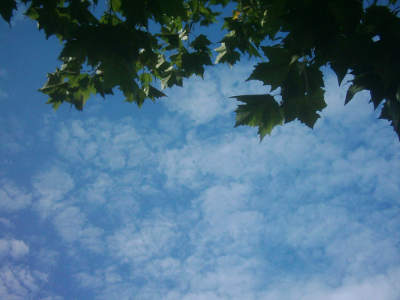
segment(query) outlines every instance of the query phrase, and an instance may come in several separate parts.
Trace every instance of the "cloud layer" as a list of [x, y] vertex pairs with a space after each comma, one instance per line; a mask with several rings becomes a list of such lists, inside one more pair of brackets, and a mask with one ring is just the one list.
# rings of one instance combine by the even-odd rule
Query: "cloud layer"
[[[9, 299], [23, 299], [33, 294], [38, 299], [82, 298], [87, 299], [262, 299], [266, 300], [329, 299], [368, 299], [397, 300], [400, 294], [397, 283], [400, 279], [399, 230], [400, 147], [394, 133], [385, 121], [377, 120], [366, 94], [359, 94], [348, 106], [343, 107], [344, 90], [336, 85], [335, 78], [327, 71], [326, 78], [328, 107], [313, 131], [296, 121], [276, 129], [260, 143], [253, 128], [233, 128], [235, 102], [225, 99], [235, 94], [260, 93], [265, 89], [253, 82], [247, 85], [238, 82], [249, 70], [242, 65], [235, 74], [224, 68], [217, 68], [206, 76], [205, 81], [190, 80], [183, 89], [174, 89], [164, 104], [130, 116], [123, 110], [109, 114], [101, 109], [89, 116], [63, 115], [61, 120], [47, 118], [43, 130], [51, 136], [37, 135], [38, 142], [52, 150], [27, 177], [29, 181], [3, 180], [0, 184], [0, 210], [3, 214], [0, 224], [7, 234], [0, 236], [0, 257], [5, 263], [0, 270], [0, 295]], [[50, 284], [60, 279], [64, 282], [59, 286]]]

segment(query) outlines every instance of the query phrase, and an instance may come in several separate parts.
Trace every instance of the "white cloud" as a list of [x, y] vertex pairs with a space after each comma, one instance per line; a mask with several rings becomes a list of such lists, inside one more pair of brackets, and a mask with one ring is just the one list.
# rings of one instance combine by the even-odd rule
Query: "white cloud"
[[14, 226], [14, 224], [9, 220], [5, 218], [0, 217], [0, 224], [4, 226], [5, 227], [10, 228]]
[[[357, 214], [334, 203], [327, 202], [323, 204], [318, 203], [293, 205], [290, 210], [279, 210], [279, 206], [268, 213], [264, 224], [265, 232], [265, 238], [271, 246], [278, 245], [291, 249], [294, 255], [305, 261], [319, 261], [321, 268], [309, 266], [303, 268], [303, 273], [320, 271], [320, 276], [330, 281], [340, 281], [341, 276], [335, 278], [333, 274], [346, 274], [355, 278], [364, 278], [380, 270], [384, 270], [396, 264], [398, 257], [397, 240], [394, 236], [395, 228], [381, 230], [373, 224], [363, 223]], [[390, 217], [380, 217], [390, 222]], [[387, 235], [390, 231], [394, 233]]]
[[84, 215], [79, 208], [71, 206], [73, 207], [68, 207], [60, 211], [54, 218], [54, 222], [58, 231], [66, 242], [72, 242], [76, 241], [79, 237], [83, 227], [86, 220]]
[[109, 287], [113, 285], [119, 284], [124, 281], [114, 266], [110, 266], [112, 267], [107, 267], [103, 269], [98, 269], [92, 274], [85, 272], [80, 272], [74, 276], [82, 287], [98, 290], [105, 287]]
[[88, 201], [96, 203], [104, 203], [107, 199], [105, 198], [109, 195], [105, 194], [109, 191], [112, 191], [114, 187], [115, 189], [114, 182], [114, 181], [111, 176], [106, 173], [101, 172], [103, 173], [98, 174], [93, 183], [87, 185], [87, 188], [84, 196]]
[[198, 78], [188, 80], [185, 89], [174, 88], [173, 95], [168, 101], [163, 102], [171, 111], [175, 111], [181, 114], [187, 115], [196, 125], [208, 122], [218, 116], [225, 115], [234, 109], [234, 101], [226, 101], [219, 92], [216, 83], [209, 81], [204, 81]]
[[28, 254], [29, 252], [29, 246], [22, 241], [23, 240], [9, 239], [0, 239], [0, 257], [3, 256], [9, 256], [15, 259], [18, 259]]
[[4, 162], [5, 161], [9, 160], [11, 164], [15, 158], [15, 155], [20, 153], [27, 149], [31, 145], [32, 141], [32, 136], [25, 135], [27, 128], [25, 127], [25, 123], [23, 119], [19, 118], [13, 114], [12, 114], [5, 117], [5, 116], [0, 117], [0, 126], [5, 129], [0, 132], [0, 153], [3, 157]]
[[37, 207], [40, 213], [43, 217], [47, 217], [49, 213], [54, 211], [64, 206], [64, 205], [61, 201], [75, 186], [73, 178], [64, 170], [61, 168], [55, 166], [47, 170], [42, 171], [33, 178], [33, 187], [34, 187], [39, 199], [38, 200]]
[[[370, 119], [366, 125], [359, 124], [358, 126], [338, 127], [330, 121], [321, 124], [313, 131], [295, 122], [284, 126], [276, 130], [260, 144], [251, 130], [235, 131], [235, 133], [223, 135], [218, 138], [212, 137], [206, 138], [196, 135], [192, 135], [187, 144], [181, 147], [169, 149], [162, 154], [160, 162], [161, 171], [166, 174], [168, 187], [175, 188], [182, 185], [192, 188], [203, 188], [216, 180], [229, 180], [253, 181], [263, 177], [272, 190], [279, 188], [283, 191], [276, 190], [281, 196], [302, 199], [298, 197], [311, 192], [322, 197], [332, 196], [335, 191], [345, 188], [356, 187], [367, 193], [372, 189], [376, 188], [376, 197], [384, 199], [391, 198], [399, 192], [400, 181], [395, 173], [400, 163], [398, 143], [387, 139], [386, 134], [392, 134], [392, 129]], [[355, 138], [349, 139], [345, 133], [350, 129], [358, 132]], [[377, 129], [383, 135], [373, 139], [371, 137]], [[301, 172], [302, 176], [295, 176]], [[283, 184], [287, 186], [282, 189]]]
[[[109, 253], [116, 265], [122, 264], [130, 270], [125, 273], [113, 272], [107, 285], [105, 272], [80, 272], [77, 277], [88, 289], [99, 290], [98, 299], [129, 299], [134, 295], [140, 299], [266, 299], [313, 299], [363, 299], [363, 289], [369, 290], [368, 295], [382, 295], [382, 299], [393, 300], [397, 292], [386, 293], [393, 287], [379, 277], [394, 281], [395, 275], [382, 275], [396, 263], [397, 254], [394, 217], [388, 218], [383, 215], [375, 215], [375, 222], [394, 223], [391, 228], [382, 229], [374, 223], [367, 223], [356, 204], [364, 207], [363, 214], [377, 213], [372, 203], [379, 199], [384, 203], [393, 201], [398, 193], [398, 180], [395, 176], [400, 159], [390, 141], [382, 139], [382, 146], [370, 139], [370, 133], [377, 129], [387, 131], [374, 123], [357, 136], [357, 144], [348, 147], [346, 130], [355, 125], [329, 125], [327, 120], [318, 125], [314, 132], [296, 122], [276, 130], [260, 144], [253, 130], [241, 129], [234, 132], [205, 138], [194, 129], [187, 135], [186, 144], [178, 143], [160, 151], [153, 151], [150, 160], [146, 160], [145, 149], [150, 149], [142, 134], [128, 135], [134, 125], [104, 127], [103, 132], [124, 159], [124, 167], [114, 168], [104, 153], [113, 153], [106, 147], [84, 163], [91, 167], [99, 164], [99, 157], [108, 163], [89, 172], [87, 184], [83, 187], [85, 198], [93, 200], [92, 204], [107, 204], [107, 209], [120, 205], [121, 213], [129, 201], [114, 202], [106, 201], [111, 190], [118, 194], [123, 188], [130, 197], [141, 183], [137, 178], [152, 175], [140, 168], [150, 162], [154, 165], [160, 160], [159, 171], [167, 176], [170, 198], [180, 196], [182, 185], [188, 188], [193, 206], [167, 218], [153, 215], [144, 219], [138, 208], [134, 214], [135, 218], [123, 218], [125, 224], [108, 236]], [[91, 138], [82, 133], [69, 133], [81, 148], [100, 133], [87, 129]], [[64, 219], [76, 221], [72, 231], [79, 232], [87, 223], [81, 213]], [[130, 164], [133, 168], [127, 172], [131, 144], [143, 145], [134, 157], [142, 158]], [[370, 112], [362, 122], [370, 123]], [[380, 283], [376, 286], [368, 285], [376, 279]], [[293, 284], [291, 288], [283, 284], [280, 280]], [[390, 233], [388, 238], [382, 235], [386, 229]], [[175, 252], [177, 245], [185, 250]], [[70, 239], [77, 241], [78, 237], [74, 234]], [[144, 284], [135, 285], [135, 279]], [[296, 269], [301, 264], [304, 270]], [[179, 131], [174, 135], [182, 136]]]
[[40, 265], [43, 269], [48, 269], [53, 267], [57, 264], [60, 253], [54, 250], [53, 250], [46, 248], [39, 248], [41, 249], [37, 249], [35, 257], [36, 260]]
[[81, 287], [88, 288], [96, 290], [101, 288], [104, 287], [104, 280], [97, 274], [93, 275], [85, 272], [81, 272], [75, 275], [75, 276]]
[[22, 189], [12, 182], [7, 180], [0, 181], [0, 209], [7, 212], [11, 212], [20, 210], [28, 207], [31, 203], [32, 199], [32, 195]]
[[[256, 274], [253, 269], [257, 269], [256, 262], [250, 260], [245, 263], [226, 257], [216, 264], [216, 271], [206, 274], [202, 274], [192, 277], [192, 282], [189, 289], [175, 290], [170, 290], [168, 294], [164, 296], [164, 299], [173, 300], [177, 299], [192, 300], [206, 300], [210, 299], [223, 300], [233, 299], [266, 300], [317, 300], [321, 299], [336, 300], [397, 300], [400, 293], [400, 289], [397, 283], [400, 278], [399, 269], [393, 269], [384, 274], [380, 274], [361, 280], [350, 278], [346, 278], [343, 284], [336, 286], [330, 286], [317, 277], [309, 278], [305, 281], [302, 279], [295, 279], [281, 276], [279, 281], [260, 284], [260, 278], [261, 274]], [[157, 299], [155, 297], [148, 299]]]
[[[329, 299], [334, 300], [374, 298], [393, 300], [400, 294], [395, 285], [398, 278], [398, 197], [400, 184], [397, 174], [400, 164], [398, 148], [388, 137], [392, 132], [384, 123], [375, 121], [369, 106], [361, 99], [345, 109], [333, 93], [327, 95], [333, 105], [313, 131], [295, 122], [274, 130], [272, 135], [259, 144], [255, 129], [243, 128], [229, 130], [234, 102], [226, 96], [261, 91], [260, 86], [242, 88], [236, 77], [219, 68], [213, 74], [225, 74], [213, 83], [190, 81], [187, 89], [178, 91], [166, 101], [167, 108], [175, 114], [167, 113], [158, 121], [153, 120], [147, 124], [127, 118], [110, 121], [95, 118], [65, 122], [55, 136], [60, 161], [69, 162], [68, 170], [59, 165], [41, 171], [32, 181], [38, 200], [37, 206], [53, 225], [62, 242], [60, 246], [71, 255], [71, 269], [80, 285], [97, 299], [265, 299]], [[1, 254], [11, 250], [10, 239], [0, 243]], [[46, 263], [57, 269], [55, 256], [65, 254], [61, 251]], [[188, 124], [179, 121], [183, 114], [193, 121]], [[359, 108], [363, 110], [357, 116], [346, 112]], [[214, 129], [211, 120], [224, 125]]]
[[201, 203], [201, 207], [206, 219], [211, 221], [211, 223], [218, 222], [222, 221], [224, 217], [236, 211], [246, 209], [246, 206], [250, 203], [249, 199], [251, 192], [251, 187], [248, 185], [236, 183], [233, 183], [226, 186], [222, 185], [213, 186], [204, 191], [199, 200]]
[[166, 151], [161, 157], [161, 170], [165, 172], [168, 177], [168, 185], [172, 187], [183, 185], [193, 188], [202, 187], [205, 181], [210, 181], [214, 176], [233, 178], [245, 178], [250, 173], [263, 172], [265, 169], [265, 162], [254, 164], [256, 159], [265, 151], [265, 147], [255, 147], [259, 145], [256, 137], [245, 137], [241, 135], [233, 134], [234, 135], [224, 136], [217, 142], [213, 140], [193, 139], [191, 142], [179, 149], [171, 149]]
[[156, 299], [161, 297], [168, 300], [183, 299], [189, 300], [200, 299], [263, 299], [257, 297], [257, 292], [263, 281], [263, 275], [256, 270], [260, 268], [260, 262], [256, 259], [252, 258], [248, 258], [232, 255], [227, 255], [214, 258], [211, 265], [206, 265], [204, 261], [191, 257], [186, 261], [183, 272], [177, 280], [177, 284], [175, 289], [168, 289], [160, 293], [154, 292], [144, 299]]
[[233, 74], [231, 69], [226, 66], [217, 66], [213, 69], [208, 70], [205, 75], [203, 80], [197, 76], [185, 81], [185, 88], [173, 88], [169, 93], [171, 96], [162, 103], [171, 111], [187, 116], [195, 125], [203, 124], [211, 121], [218, 117], [224, 117], [229, 115], [236, 107], [236, 102], [228, 97], [240, 94], [255, 93], [265, 93], [266, 90], [260, 82], [245, 82], [245, 79], [250, 75], [249, 68], [244, 65], [239, 65], [235, 67], [235, 73]]
[[79, 208], [73, 206], [69, 206], [59, 211], [59, 213], [55, 216], [53, 221], [55, 225], [57, 230], [63, 239], [68, 243], [80, 242], [83, 246], [90, 250], [97, 252], [101, 252], [103, 249], [103, 243], [101, 239], [102, 238], [103, 230], [89, 224], [86, 217]]
[[176, 280], [180, 278], [178, 277], [183, 275], [182, 270], [182, 264], [180, 260], [175, 258], [169, 257], [164, 258], [152, 260], [144, 266], [143, 273], [144, 276], [154, 277], [156, 281], [157, 280], [162, 280], [171, 279]]
[[40, 300], [63, 300], [64, 298], [60, 296], [47, 296], [43, 298], [40, 298]]
[[145, 220], [137, 225], [130, 224], [117, 231], [109, 238], [108, 243], [111, 254], [125, 262], [128, 262], [132, 264], [139, 264], [148, 260], [166, 256], [172, 250], [174, 243], [178, 237], [176, 226], [173, 221], [165, 219], [158, 219]]
[[376, 299], [389, 300], [397, 300], [400, 294], [400, 289], [397, 283], [400, 278], [400, 274], [399, 269], [392, 269], [385, 273], [370, 277], [363, 280], [359, 280], [351, 278], [347, 278], [342, 285], [334, 287], [327, 285], [317, 278], [313, 278], [306, 282], [303, 281], [287, 280], [266, 291], [259, 295], [259, 299], [268, 300], [293, 300], [297, 299], [302, 300], [317, 300], [321, 299], [336, 300], [372, 300]]
[[85, 122], [74, 120], [67, 126], [63, 126], [57, 135], [56, 142], [58, 150], [61, 155], [69, 160], [77, 162], [81, 162], [86, 165], [89, 163], [99, 169], [115, 171], [127, 168], [137, 167], [145, 162], [151, 162], [152, 154], [144, 138], [138, 134], [134, 127], [132, 118], [126, 118], [114, 124], [106, 121], [94, 119], [90, 119]]
[[3, 265], [0, 269], [0, 296], [2, 299], [13, 300], [23, 300], [36, 297], [36, 296], [40, 289], [41, 285], [47, 281], [47, 275], [43, 273], [36, 271], [31, 271], [27, 268], [17, 266]]
[[205, 254], [208, 252], [218, 255], [223, 255], [231, 253], [235, 253], [238, 255], [251, 255], [259, 241], [264, 230], [263, 226], [265, 222], [263, 213], [254, 209], [253, 205], [254, 197], [252, 187], [248, 185], [237, 183], [232, 183], [227, 185], [221, 185], [213, 186], [205, 190], [198, 199], [194, 201], [194, 209], [199, 209], [202, 218], [195, 227], [193, 224], [193, 229], [191, 233], [191, 242], [196, 248], [197, 254]]

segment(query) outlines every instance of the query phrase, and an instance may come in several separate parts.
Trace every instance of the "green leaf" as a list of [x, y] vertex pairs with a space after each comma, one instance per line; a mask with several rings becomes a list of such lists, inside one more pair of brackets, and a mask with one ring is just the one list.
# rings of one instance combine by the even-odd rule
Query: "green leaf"
[[292, 57], [289, 53], [288, 49], [283, 48], [278, 46], [264, 46], [262, 47], [261, 47], [264, 53], [270, 61], [274, 61], [282, 64], [291, 62], [292, 58]]
[[151, 85], [148, 85], [150, 86], [144, 88], [144, 91], [146, 95], [147, 96], [153, 100], [153, 101], [157, 98], [165, 97], [166, 95], [161, 91], [155, 88]]
[[252, 80], [257, 80], [261, 81], [266, 85], [271, 85], [271, 90], [275, 90], [277, 87], [281, 86], [287, 77], [290, 67], [288, 63], [281, 63], [273, 61], [270, 62], [257, 64], [254, 69], [247, 81]]
[[205, 35], [201, 34], [189, 45], [194, 49], [197, 50], [208, 50], [208, 47], [211, 43], [207, 37]]
[[182, 55], [182, 68], [185, 72], [185, 76], [190, 76], [193, 74], [195, 74], [199, 76], [203, 76], [204, 70], [204, 65], [210, 65], [212, 64], [211, 60], [210, 55], [209, 53], [202, 51], [198, 51], [200, 52], [188, 53], [187, 52]]
[[236, 110], [236, 122], [235, 127], [242, 125], [246, 125], [256, 127], [258, 127], [258, 133], [260, 136], [260, 140], [262, 140], [266, 134], [270, 134], [274, 127], [283, 123], [284, 119], [283, 113], [281, 108], [274, 98], [270, 95], [242, 95], [232, 97], [246, 104], [240, 104]]
[[167, 43], [166, 51], [167, 50], [172, 50], [180, 47], [182, 43], [178, 33], [165, 33], [160, 35], [161, 39]]
[[140, 108], [144, 102], [146, 98], [146, 96], [145, 91], [142, 90], [136, 82], [132, 80], [132, 82], [127, 82], [124, 84], [120, 85], [120, 89], [123, 93], [126, 98], [125, 101], [130, 103], [135, 102]]
[[227, 54], [227, 51], [225, 43], [221, 43], [221, 46], [215, 49], [215, 50], [218, 54], [215, 61], [216, 64], [220, 62], [223, 57]]
[[171, 71], [170, 73], [168, 73], [165, 77], [161, 78], [161, 85], [162, 89], [164, 89], [168, 87], [168, 82], [172, 76], [172, 75]]
[[389, 121], [397, 134], [400, 141], [400, 104], [398, 101], [394, 100], [388, 99], [385, 103], [381, 112], [380, 119], [385, 119]]
[[139, 78], [140, 78], [140, 80], [143, 85], [147, 86], [152, 82], [152, 78], [153, 79], [151, 74], [149, 73], [142, 73]]
[[336, 62], [331, 62], [331, 67], [336, 74], [338, 80], [338, 84], [341, 85], [342, 82], [348, 71], [348, 67], [346, 65]]
[[363, 86], [358, 85], [354, 83], [349, 87], [349, 89], [347, 91], [345, 101], [345, 105], [349, 102], [351, 101], [355, 94], [365, 89], [365, 87]]
[[[50, 97], [49, 102], [55, 107], [67, 101], [80, 110], [93, 92], [101, 95], [112, 94], [115, 88], [120, 88], [128, 101], [141, 105], [147, 98], [154, 99], [165, 95], [151, 85], [152, 80], [161, 81], [162, 88], [182, 85], [183, 79], [195, 74], [202, 76], [206, 65], [211, 65], [210, 37], [215, 35], [210, 31], [203, 31], [204, 27], [216, 21], [221, 6], [230, 5], [222, 11], [226, 17], [222, 28], [228, 32], [220, 40], [221, 45], [217, 49], [216, 63], [235, 64], [243, 55], [258, 56], [261, 48], [267, 60], [256, 65], [248, 80], [259, 80], [273, 89], [280, 87], [282, 100], [278, 103], [269, 95], [235, 97], [244, 103], [239, 106], [237, 112], [237, 125], [258, 126], [261, 138], [278, 124], [296, 119], [312, 127], [318, 118], [318, 112], [326, 106], [323, 97], [321, 67], [329, 63], [341, 84], [349, 69], [354, 77], [352, 85], [347, 91], [345, 103], [349, 102], [359, 90], [369, 90], [375, 108], [387, 99], [381, 116], [390, 120], [398, 133], [398, 106], [400, 102], [399, 71], [400, 20], [397, 9], [388, 4], [396, 1], [364, 6], [362, 0], [342, 0], [328, 1], [306, 0], [243, 0], [239, 1], [219, 0], [146, 0], [142, 1], [122, 0], [108, 0], [105, 5], [92, 9], [97, 0], [3, 0], [0, 9], [0, 15], [9, 23], [18, 2], [27, 5], [25, 15], [38, 23], [39, 29], [44, 31], [47, 37], [54, 35], [61, 41], [63, 48], [59, 56], [62, 66], [53, 73], [41, 91]], [[192, 28], [198, 36], [189, 44], [187, 37], [193, 38]], [[372, 41], [373, 36], [379, 36], [379, 40]]]
[[110, 4], [113, 10], [115, 11], [119, 11], [121, 8], [121, 0], [110, 0]]
[[257, 80], [261, 81], [266, 85], [270, 85], [272, 90], [276, 89], [277, 87], [281, 86], [286, 79], [291, 66], [293, 63], [293, 56], [291, 57], [287, 51], [288, 50], [278, 47], [262, 47], [263, 51], [268, 58], [270, 62], [258, 63], [250, 76], [247, 80]]
[[281, 105], [284, 112], [285, 119], [285, 123], [287, 123], [296, 119], [297, 119], [311, 128], [312, 128], [319, 117], [318, 111], [322, 111], [326, 107], [326, 103], [324, 100], [324, 92], [321, 87], [319, 89], [310, 94], [298, 97], [284, 98]]
[[220, 47], [216, 48], [215, 51], [219, 53], [218, 54], [216, 58], [215, 63], [227, 63], [230, 65], [234, 65], [239, 59], [240, 61], [240, 53], [231, 49], [227, 48], [226, 43], [222, 42]]
[[11, 18], [13, 14], [13, 11], [17, 9], [17, 4], [15, 0], [2, 0], [2, 2], [0, 6], [0, 14], [5, 21], [10, 24]]

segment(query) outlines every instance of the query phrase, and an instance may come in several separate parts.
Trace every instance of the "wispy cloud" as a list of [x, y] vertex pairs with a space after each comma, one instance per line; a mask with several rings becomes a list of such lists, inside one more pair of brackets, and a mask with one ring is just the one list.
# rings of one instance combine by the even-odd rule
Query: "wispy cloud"
[[96, 252], [101, 252], [103, 249], [103, 244], [101, 239], [103, 232], [103, 230], [87, 223], [85, 215], [81, 212], [79, 208], [73, 206], [69, 206], [61, 210], [55, 216], [53, 220], [57, 230], [63, 239], [68, 243], [80, 242], [85, 248]]
[[0, 239], [0, 257], [5, 257], [9, 256], [15, 259], [21, 258], [22, 257], [29, 253], [29, 246], [24, 243], [25, 242], [21, 240], [9, 239]]
[[47, 275], [38, 271], [32, 271], [25, 267], [17, 266], [3, 265], [0, 269], [0, 295], [3, 299], [18, 300], [28, 299], [37, 296], [37, 294], [40, 290], [41, 285], [47, 281]]
[[60, 208], [61, 208], [65, 205], [62, 201], [67, 194], [69, 192], [74, 188], [75, 184], [73, 178], [63, 169], [57, 166], [54, 166], [49, 169], [45, 169], [41, 172], [34, 176], [32, 184], [35, 190], [38, 199], [37, 204], [37, 208], [43, 217], [47, 217], [50, 213], [55, 211]]
[[[17, 206], [13, 209], [2, 209], [8, 213], [31, 207], [32, 228], [45, 228], [45, 234], [27, 241], [7, 235], [0, 240], [0, 253], [10, 261], [29, 256], [36, 256], [43, 269], [68, 274], [67, 281], [91, 299], [262, 299], [266, 300], [329, 299], [370, 299], [395, 300], [400, 294], [396, 284], [399, 278], [399, 186], [400, 148], [388, 123], [378, 119], [362, 93], [347, 106], [343, 107], [344, 90], [338, 87], [331, 76], [326, 76], [328, 108], [312, 130], [296, 122], [277, 128], [260, 143], [254, 128], [232, 128], [235, 102], [226, 98], [231, 95], [262, 92], [265, 88], [256, 83], [245, 85], [229, 70], [222, 67], [209, 72], [204, 83], [191, 79], [184, 89], [173, 89], [165, 103], [166, 109], [154, 110], [158, 119], [149, 121], [144, 117], [110, 117], [93, 115], [88, 118], [68, 117], [64, 121], [46, 120], [48, 128], [56, 121], [59, 129], [43, 141], [55, 144], [56, 153], [49, 154], [40, 170], [31, 175], [32, 191], [15, 182], [5, 181], [0, 190], [4, 195], [0, 200], [3, 207]], [[30, 274], [35, 285], [23, 291], [4, 282], [3, 295], [36, 295], [37, 287], [47, 281], [35, 277], [33, 269], [20, 265], [13, 274], [13, 282], [20, 282], [19, 272]], [[36, 245], [48, 242], [53, 248], [36, 250]], [[16, 266], [7, 264], [2, 273], [7, 274]], [[238, 71], [242, 78], [249, 70], [241, 66]], [[39, 271], [57, 279], [58, 273]], [[12, 198], [26, 199], [16, 206]], [[68, 267], [58, 261], [69, 261]]]
[[28, 192], [18, 186], [14, 182], [7, 180], [2, 180], [0, 183], [0, 211], [10, 212], [17, 211], [21, 209], [27, 208], [31, 203], [32, 199], [32, 195]]
[[253, 94], [262, 93], [266, 91], [259, 82], [246, 83], [241, 79], [246, 78], [250, 75], [249, 69], [244, 65], [238, 65], [234, 72], [227, 66], [217, 66], [205, 73], [204, 80], [197, 77], [193, 77], [185, 82], [185, 88], [173, 88], [170, 92], [170, 96], [163, 102], [167, 109], [189, 119], [195, 125], [200, 125], [211, 121], [216, 118], [229, 116], [236, 106], [236, 102], [228, 98], [238, 94], [255, 93]]
[[166, 256], [173, 249], [178, 237], [176, 226], [172, 220], [161, 220], [153, 219], [151, 220], [144, 220], [135, 226], [134, 224], [125, 226], [120, 230], [118, 230], [108, 239], [108, 244], [110, 248], [110, 253], [121, 259], [124, 262], [129, 262], [135, 265], [148, 260]]

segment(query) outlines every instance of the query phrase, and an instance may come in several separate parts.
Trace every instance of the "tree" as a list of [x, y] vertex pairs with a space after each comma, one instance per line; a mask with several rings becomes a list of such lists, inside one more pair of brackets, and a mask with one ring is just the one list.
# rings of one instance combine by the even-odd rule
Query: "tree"
[[100, 3], [96, 0], [19, 0], [4, 0], [0, 6], [0, 15], [9, 23], [17, 6], [25, 5], [25, 15], [36, 22], [47, 38], [54, 35], [62, 42], [63, 48], [59, 56], [61, 66], [48, 75], [48, 80], [40, 91], [49, 96], [48, 102], [56, 109], [62, 102], [69, 102], [81, 111], [91, 94], [99, 94], [104, 97], [119, 88], [129, 102], [135, 102], [140, 106], [146, 98], [153, 100], [166, 95], [153, 84], [159, 82], [162, 89], [183, 83], [183, 79], [194, 75], [203, 76], [205, 67], [213, 64], [214, 53], [211, 48], [212, 43], [205, 34], [194, 34], [206, 26], [216, 26], [222, 10], [232, 12], [224, 20], [222, 28], [229, 32], [221, 38], [214, 62], [234, 65], [244, 54], [261, 59], [247, 80], [258, 80], [269, 86], [274, 93], [234, 96], [241, 103], [236, 110], [236, 125], [258, 126], [261, 139], [277, 125], [287, 123], [297, 119], [311, 128], [319, 117], [319, 113], [325, 106], [321, 66], [331, 66], [340, 84], [347, 73], [353, 77], [344, 102], [349, 102], [358, 91], [369, 90], [375, 109], [382, 104], [381, 118], [389, 120], [400, 139], [400, 24], [396, 0], [366, 2], [361, 0], [146, 0], [139, 1], [123, 0], [109, 0], [105, 3]]

